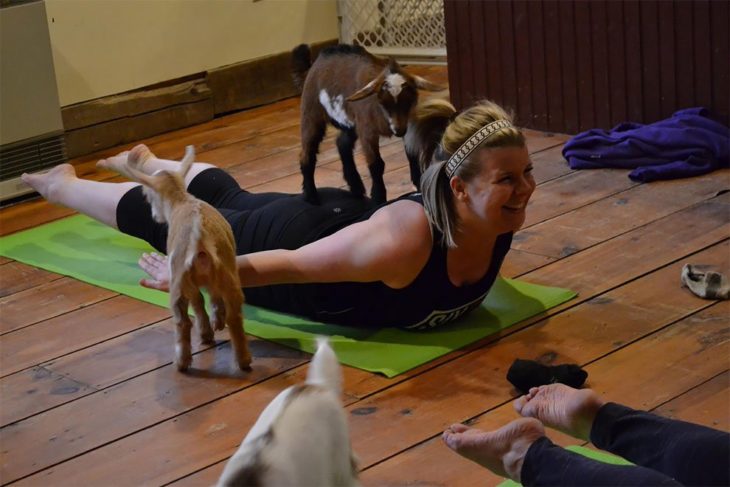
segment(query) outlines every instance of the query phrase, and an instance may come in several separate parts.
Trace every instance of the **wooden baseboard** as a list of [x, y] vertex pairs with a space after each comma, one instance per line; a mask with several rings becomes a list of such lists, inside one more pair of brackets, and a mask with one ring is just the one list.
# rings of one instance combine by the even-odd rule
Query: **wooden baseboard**
[[[178, 79], [156, 84], [128, 92], [68, 106], [61, 109], [66, 137], [67, 154], [70, 159], [107, 148], [129, 143], [158, 134], [209, 121], [216, 116], [281, 100], [298, 94], [291, 77], [291, 52], [285, 52], [219, 68]], [[323, 47], [336, 44], [336, 40], [312, 44], [313, 59]]]

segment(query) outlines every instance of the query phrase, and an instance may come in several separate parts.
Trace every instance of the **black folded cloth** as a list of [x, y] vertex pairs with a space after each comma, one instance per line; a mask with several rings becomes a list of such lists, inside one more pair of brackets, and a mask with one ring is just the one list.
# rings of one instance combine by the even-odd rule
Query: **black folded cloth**
[[507, 380], [519, 391], [526, 394], [530, 388], [555, 383], [561, 383], [575, 388], [579, 388], [584, 384], [588, 374], [579, 366], [575, 364], [565, 364], [550, 366], [531, 360], [516, 359], [511, 366], [507, 374]]

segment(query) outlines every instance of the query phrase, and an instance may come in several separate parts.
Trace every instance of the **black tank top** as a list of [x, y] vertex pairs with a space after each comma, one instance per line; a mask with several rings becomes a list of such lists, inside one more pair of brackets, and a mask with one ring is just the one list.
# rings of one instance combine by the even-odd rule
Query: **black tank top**
[[[512, 233], [499, 235], [493, 249], [490, 267], [484, 276], [477, 282], [459, 287], [452, 285], [447, 272], [447, 248], [440, 243], [441, 235], [434, 230], [434, 243], [429, 259], [414, 281], [403, 289], [393, 289], [381, 282], [349, 282], [281, 285], [246, 289], [246, 295], [249, 302], [323, 322], [360, 327], [394, 327], [418, 330], [431, 329], [453, 321], [467, 314], [479, 306], [492, 286], [512, 242]], [[313, 241], [333, 233], [350, 224], [366, 220], [381, 206], [357, 215], [343, 216], [329, 225], [320, 226], [306, 238]], [[405, 199], [423, 204], [421, 193], [410, 193], [384, 205]]]

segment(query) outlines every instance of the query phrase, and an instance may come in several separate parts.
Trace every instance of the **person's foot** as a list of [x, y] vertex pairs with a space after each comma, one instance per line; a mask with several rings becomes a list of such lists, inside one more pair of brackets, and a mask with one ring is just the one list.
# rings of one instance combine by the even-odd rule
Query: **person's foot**
[[31, 187], [47, 200], [52, 203], [60, 203], [59, 198], [59, 191], [67, 182], [76, 178], [75, 168], [70, 164], [65, 163], [57, 166], [44, 173], [31, 174], [27, 173], [23, 173], [21, 177], [22, 181]]
[[454, 424], [443, 433], [442, 438], [449, 448], [464, 457], [473, 461], [499, 475], [519, 482], [524, 458], [530, 446], [535, 441], [544, 435], [544, 428], [540, 421], [530, 418], [520, 418], [495, 431], [487, 432], [460, 424]]
[[97, 167], [115, 172], [128, 178], [133, 179], [126, 168], [127, 161], [133, 164], [140, 171], [145, 172], [144, 165], [148, 160], [156, 157], [145, 144], [139, 144], [129, 151], [125, 151], [120, 153], [115, 156], [97, 161]]
[[514, 407], [520, 415], [539, 419], [544, 425], [563, 432], [579, 439], [588, 440], [593, 422], [598, 411], [605, 403], [595, 392], [589, 389], [575, 389], [562, 384], [552, 384], [530, 389], [529, 393], [515, 400]]

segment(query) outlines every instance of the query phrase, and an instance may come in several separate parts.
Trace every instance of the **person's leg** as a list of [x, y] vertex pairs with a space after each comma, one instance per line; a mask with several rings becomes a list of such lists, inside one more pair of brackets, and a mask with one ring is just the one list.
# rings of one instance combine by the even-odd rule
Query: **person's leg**
[[140, 185], [133, 183], [110, 183], [79, 179], [76, 175], [73, 165], [68, 164], [61, 164], [44, 173], [36, 174], [22, 174], [22, 180], [45, 198], [49, 202], [67, 207], [93, 218], [106, 225], [117, 228], [117, 206], [124, 195], [132, 189]]
[[684, 485], [729, 485], [730, 435], [706, 427], [669, 419], [604, 401], [594, 392], [588, 389], [578, 390], [559, 383], [532, 389], [529, 394], [516, 400], [515, 407], [521, 415], [538, 419], [546, 425], [581, 439], [592, 441], [597, 447], [621, 456], [632, 462], [661, 472], [676, 479]]
[[[139, 159], [140, 170], [146, 173], [151, 174], [159, 170], [177, 171], [180, 167], [179, 161], [161, 159], [151, 152], [149, 148], [143, 144], [139, 144], [129, 151], [121, 152], [115, 156], [100, 160], [96, 163], [98, 167], [116, 172], [131, 179], [126, 170], [125, 163], [129, 154], [134, 153]], [[208, 163], [194, 162], [185, 177], [185, 184], [189, 185], [192, 180], [199, 174], [207, 169], [216, 167]]]
[[670, 486], [674, 487], [683, 485], [674, 479], [654, 470], [639, 466], [607, 464], [567, 450], [552, 443], [548, 438], [544, 436], [531, 444], [525, 455], [521, 472], [521, 482], [525, 487], [534, 486], [560, 486], [564, 487], [603, 486], [610, 487], [629, 486]]
[[543, 424], [533, 418], [522, 418], [514, 421], [495, 431], [487, 432], [460, 424], [453, 425], [443, 433], [444, 442], [455, 452], [501, 476], [509, 478], [526, 486], [584, 486], [588, 485], [603, 486], [675, 486], [680, 485], [671, 479], [654, 471], [640, 467], [611, 465], [596, 461], [556, 446], [545, 436]]

